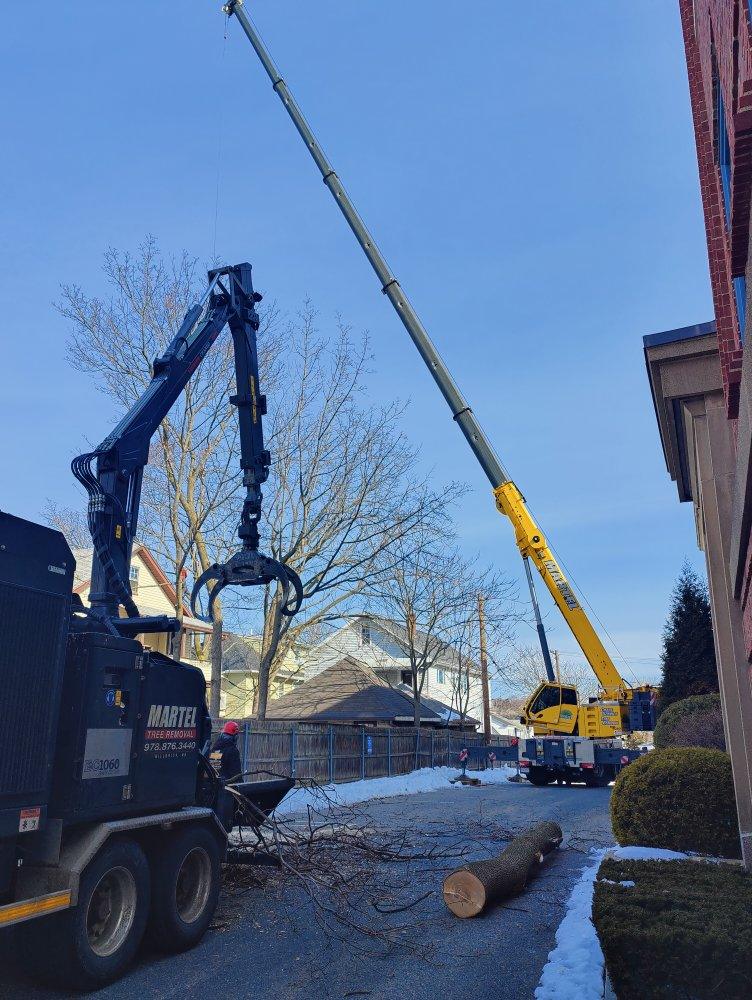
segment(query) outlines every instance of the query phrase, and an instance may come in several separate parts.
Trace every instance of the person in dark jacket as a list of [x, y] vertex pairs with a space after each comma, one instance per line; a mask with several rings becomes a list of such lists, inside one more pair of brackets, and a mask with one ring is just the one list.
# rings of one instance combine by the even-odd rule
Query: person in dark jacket
[[211, 748], [212, 758], [216, 754], [220, 754], [220, 776], [224, 781], [241, 780], [242, 776], [242, 767], [240, 755], [237, 744], [239, 729], [237, 723], [230, 721], [224, 725], [222, 733], [215, 741]]

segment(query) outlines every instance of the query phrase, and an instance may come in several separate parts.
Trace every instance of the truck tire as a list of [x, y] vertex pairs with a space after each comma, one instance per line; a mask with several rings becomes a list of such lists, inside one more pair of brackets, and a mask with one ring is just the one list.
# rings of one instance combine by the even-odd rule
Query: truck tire
[[151, 854], [152, 889], [151, 894], [151, 910], [146, 933], [150, 943], [159, 950], [171, 953], [187, 950], [198, 943], [208, 928], [217, 906], [221, 875], [221, 849], [215, 834], [203, 827], [188, 826], [166, 836], [154, 849]]
[[612, 769], [607, 765], [596, 765], [592, 771], [585, 779], [586, 786], [590, 788], [597, 788], [606, 787], [613, 778]]
[[554, 778], [549, 769], [542, 767], [536, 766], [528, 768], [528, 779], [533, 785], [540, 786], [550, 785]]
[[30, 975], [48, 984], [78, 991], [97, 989], [114, 981], [123, 974], [134, 958], [145, 931], [149, 911], [150, 881], [148, 861], [139, 845], [127, 838], [117, 838], [107, 842], [85, 869], [80, 879], [77, 905], [73, 908], [20, 926], [22, 960]]

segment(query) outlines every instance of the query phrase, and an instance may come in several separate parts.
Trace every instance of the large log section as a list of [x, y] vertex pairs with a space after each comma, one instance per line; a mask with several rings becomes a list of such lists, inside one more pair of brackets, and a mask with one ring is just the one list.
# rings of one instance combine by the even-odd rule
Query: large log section
[[563, 837], [561, 829], [554, 821], [543, 821], [512, 840], [499, 856], [483, 861], [473, 862], [449, 874], [443, 882], [443, 898], [449, 909], [458, 917], [467, 918], [480, 914], [489, 903], [521, 892], [545, 855], [559, 847]]

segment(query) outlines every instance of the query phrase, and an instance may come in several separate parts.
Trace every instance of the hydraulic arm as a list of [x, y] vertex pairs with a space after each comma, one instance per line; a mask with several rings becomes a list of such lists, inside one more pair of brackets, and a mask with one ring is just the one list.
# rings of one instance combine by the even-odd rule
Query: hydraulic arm
[[[358, 213], [247, 14], [241, 0], [229, 0], [222, 9], [229, 16], [235, 16], [259, 58], [273, 86], [318, 168], [325, 184], [331, 193], [378, 277], [383, 293], [388, 297], [450, 408], [453, 416], [492, 486], [497, 508], [511, 520], [520, 554], [536, 567], [608, 698], [615, 698], [629, 690], [597, 635], [528, 509], [523, 496], [500, 461], [482, 428], [437, 351], [418, 316]], [[548, 678], [553, 681], [553, 674], [547, 657]], [[540, 634], [543, 627], [537, 615]], [[544, 658], [547, 651], [544, 638]]]
[[[268, 477], [270, 457], [263, 440], [262, 418], [267, 404], [258, 387], [258, 361], [256, 335], [260, 323], [255, 307], [261, 296], [253, 290], [251, 265], [245, 263], [209, 272], [209, 284], [201, 302], [188, 310], [180, 329], [162, 356], [154, 360], [152, 379], [147, 389], [103, 442], [94, 451], [80, 455], [72, 462], [72, 471], [89, 493], [88, 522], [94, 546], [90, 600], [92, 614], [104, 622], [110, 630], [130, 636], [140, 632], [177, 631], [178, 621], [164, 616], [147, 618], [140, 616], [130, 590], [130, 567], [132, 548], [137, 529], [142, 480], [152, 436], [227, 323], [233, 338], [237, 391], [230, 401], [237, 407], [245, 497], [238, 532], [242, 547], [227, 563], [212, 566], [197, 580], [191, 599], [194, 615], [199, 588], [212, 583], [208, 604], [209, 612], [220, 590], [230, 584], [242, 586], [263, 585], [277, 580], [282, 588], [280, 614], [295, 614], [303, 594], [298, 577], [289, 567], [258, 553], [262, 495], [261, 487]], [[127, 618], [119, 618], [120, 604], [126, 609]]]

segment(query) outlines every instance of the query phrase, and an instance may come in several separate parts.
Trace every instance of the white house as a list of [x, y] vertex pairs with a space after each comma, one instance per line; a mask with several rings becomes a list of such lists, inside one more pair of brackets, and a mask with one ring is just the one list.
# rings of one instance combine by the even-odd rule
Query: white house
[[[358, 615], [351, 618], [316, 644], [309, 646], [301, 657], [304, 676], [309, 679], [349, 655], [371, 667], [381, 678], [394, 687], [411, 686], [410, 644], [405, 626], [389, 619], [368, 615]], [[459, 654], [453, 647], [442, 644], [427, 670], [421, 697], [432, 699], [457, 712], [461, 703], [465, 710], [464, 714], [478, 719], [482, 718], [482, 688], [478, 664], [464, 660], [463, 671], [458, 670]], [[413, 646], [422, 649], [428, 637], [416, 628]]]

